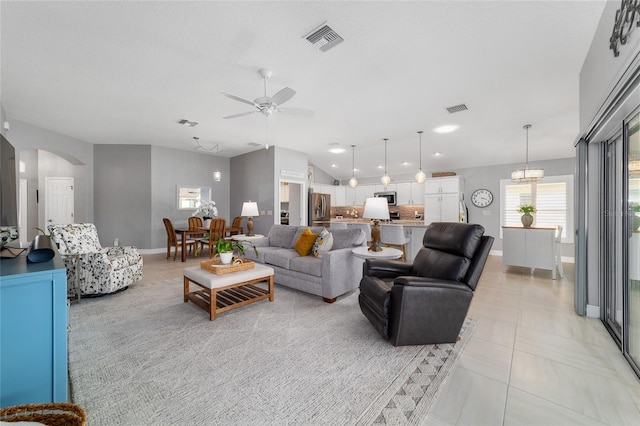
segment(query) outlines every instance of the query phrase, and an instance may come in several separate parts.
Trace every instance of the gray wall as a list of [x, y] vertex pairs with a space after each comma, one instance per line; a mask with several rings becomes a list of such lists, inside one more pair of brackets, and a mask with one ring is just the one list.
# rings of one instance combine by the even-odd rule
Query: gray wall
[[[254, 233], [266, 234], [274, 223], [274, 211], [279, 214], [279, 208], [274, 210], [275, 200], [275, 194], [280, 188], [274, 185], [275, 167], [275, 157], [278, 147], [272, 147], [267, 150], [261, 149], [231, 158], [230, 163], [231, 187], [230, 202], [231, 216], [240, 216], [243, 201], [256, 201], [261, 215], [253, 219], [254, 225]], [[242, 220], [246, 231], [246, 221]]]
[[590, 48], [583, 65], [580, 75], [580, 127], [581, 131], [585, 130], [598, 111], [604, 104], [606, 99], [634, 59], [640, 54], [640, 32], [636, 28], [628, 39], [627, 44], [619, 47], [620, 56], [614, 57], [613, 50], [609, 49], [609, 41], [615, 20], [616, 11], [620, 8], [621, 2], [617, 0], [607, 2]]
[[[25, 161], [26, 170], [31, 170], [28, 185], [28, 197], [29, 211], [27, 228], [31, 238], [34, 232], [31, 228], [37, 226], [42, 228], [43, 223], [38, 223], [38, 219], [34, 217], [35, 203], [35, 191], [39, 190], [42, 196], [44, 189], [44, 178], [50, 176], [58, 176], [61, 170], [75, 178], [74, 203], [76, 221], [93, 221], [94, 206], [93, 201], [93, 145], [21, 121], [6, 117], [10, 124], [10, 129], [6, 134], [7, 139], [14, 145], [21, 161]], [[36, 150], [46, 151], [60, 157], [65, 160], [54, 160], [52, 156], [41, 153], [35, 154]], [[34, 174], [33, 170], [39, 170], [42, 165], [44, 170]], [[44, 160], [43, 164], [38, 164], [39, 157]]]
[[[119, 238], [121, 245], [134, 245], [142, 249], [151, 249], [160, 250], [166, 248], [166, 233], [161, 219], [167, 217], [173, 221], [176, 226], [185, 226], [192, 211], [177, 210], [177, 185], [186, 185], [212, 188], [212, 197], [219, 211], [219, 216], [230, 220], [228, 200], [229, 196], [229, 159], [200, 153], [146, 145], [95, 145], [95, 178], [96, 210], [95, 221], [103, 245], [112, 245], [114, 239]], [[222, 172], [222, 181], [213, 183], [212, 173], [216, 168]]]
[[[605, 107], [615, 96], [639, 62], [640, 54], [640, 33], [637, 29], [632, 32], [626, 44], [619, 47], [619, 56], [615, 57], [609, 46], [609, 40], [613, 27], [616, 12], [620, 7], [621, 1], [608, 1], [605, 8], [580, 74], [580, 136], [586, 136], [591, 132], [595, 122], [602, 116]], [[587, 304], [595, 311], [600, 304], [600, 251], [599, 247], [600, 235], [601, 198], [599, 177], [600, 173], [600, 157], [599, 143], [611, 136], [611, 132], [621, 128], [621, 122], [632, 109], [640, 105], [640, 101], [637, 97], [617, 107], [617, 114], [595, 135], [590, 135], [588, 151], [588, 195], [587, 251], [586, 268]]]

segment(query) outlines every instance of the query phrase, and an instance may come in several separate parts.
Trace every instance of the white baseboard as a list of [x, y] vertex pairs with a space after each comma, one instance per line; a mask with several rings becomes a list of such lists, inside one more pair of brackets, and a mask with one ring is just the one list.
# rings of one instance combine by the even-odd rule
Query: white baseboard
[[599, 318], [600, 316], [600, 307], [598, 306], [591, 305], [587, 305], [586, 314], [587, 317], [595, 318]]
[[[562, 256], [562, 262], [565, 263], [575, 263], [575, 258], [570, 256]], [[490, 255], [501, 256], [503, 256], [503, 251], [501, 250], [491, 250], [490, 253]]]
[[148, 249], [138, 249], [138, 250], [142, 255], [147, 254], [153, 254], [162, 253], [166, 253], [166, 247], [162, 248]]

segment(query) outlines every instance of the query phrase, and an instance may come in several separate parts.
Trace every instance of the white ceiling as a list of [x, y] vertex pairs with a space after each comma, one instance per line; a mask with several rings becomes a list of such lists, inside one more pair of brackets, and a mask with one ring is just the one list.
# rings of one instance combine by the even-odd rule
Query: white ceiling
[[[605, 1], [543, 1], [283, 2], [149, 2], [10, 2], [1, 1], [1, 102], [8, 116], [95, 144], [149, 144], [189, 150], [195, 149], [194, 135], [207, 147], [219, 146], [219, 155], [230, 157], [261, 148], [248, 143], [264, 144], [268, 125], [268, 143], [308, 153], [310, 161], [336, 178], [347, 179], [351, 176], [351, 144], [357, 145], [355, 160], [358, 177], [382, 175], [376, 166], [384, 162], [384, 137], [389, 138], [387, 164], [389, 175], [414, 174], [418, 167], [418, 130], [424, 130], [422, 163], [426, 171], [517, 162], [524, 162], [525, 133], [521, 126], [531, 122], [529, 161], [571, 157], [578, 132], [579, 73], [604, 7]], [[252, 107], [220, 95], [225, 92], [253, 100], [264, 91], [258, 68], [270, 68], [269, 96], [288, 85], [298, 93], [283, 106], [312, 109], [313, 118], [278, 114], [266, 120], [260, 113], [224, 121], [223, 116], [250, 111]], [[346, 41], [324, 54], [302, 37], [325, 21]], [[431, 129], [446, 124], [460, 125], [458, 132], [437, 135]], [[465, 102], [470, 110], [450, 115], [444, 108]], [[331, 143], [341, 144], [347, 151], [339, 156], [328, 152]], [[201, 123], [192, 129], [176, 123], [183, 118]], [[444, 154], [437, 159], [432, 155], [436, 150]]]

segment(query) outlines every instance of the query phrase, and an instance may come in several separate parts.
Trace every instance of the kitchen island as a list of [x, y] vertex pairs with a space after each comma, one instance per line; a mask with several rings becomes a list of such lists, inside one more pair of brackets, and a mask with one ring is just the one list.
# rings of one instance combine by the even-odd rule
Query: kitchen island
[[[410, 240], [406, 247], [406, 252], [407, 262], [411, 263], [422, 246], [422, 241], [427, 225], [425, 225], [423, 220], [405, 220], [399, 219], [388, 223], [384, 222], [385, 224], [396, 225], [402, 225], [405, 237]], [[344, 218], [342, 219], [332, 219], [331, 223], [341, 222], [349, 224], [350, 223], [368, 223], [372, 224], [372, 221], [368, 219], [356, 218]]]

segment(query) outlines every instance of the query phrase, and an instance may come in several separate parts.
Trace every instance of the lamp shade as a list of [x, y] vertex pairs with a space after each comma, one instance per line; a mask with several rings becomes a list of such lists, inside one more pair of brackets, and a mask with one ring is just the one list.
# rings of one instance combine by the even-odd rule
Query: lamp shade
[[249, 202], [243, 202], [242, 213], [241, 211], [241, 216], [246, 217], [254, 217], [259, 216], [259, 212], [257, 204], [257, 202], [253, 202], [247, 201]]
[[388, 220], [390, 219], [388, 207], [388, 203], [387, 198], [383, 197], [373, 197], [366, 199], [364, 208], [363, 217], [364, 218], [382, 220]]

